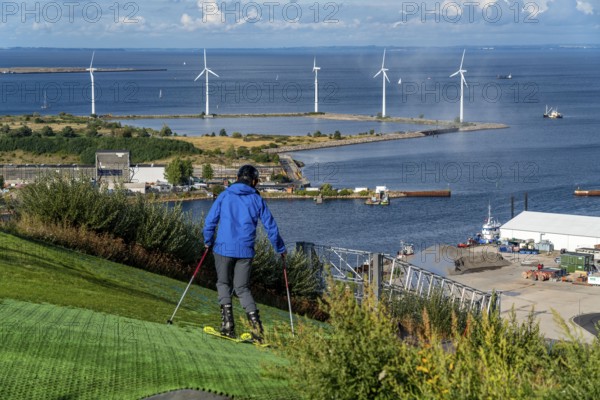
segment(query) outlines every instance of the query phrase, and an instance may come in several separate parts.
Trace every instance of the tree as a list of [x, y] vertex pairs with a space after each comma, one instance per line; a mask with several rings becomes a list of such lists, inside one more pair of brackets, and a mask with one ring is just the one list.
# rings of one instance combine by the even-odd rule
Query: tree
[[233, 145], [230, 145], [228, 149], [227, 149], [225, 153], [225, 157], [229, 159], [233, 159], [237, 157], [236, 151]]
[[338, 140], [342, 139], [341, 132], [338, 130], [336, 130], [333, 136], [333, 139]]
[[228, 136], [226, 130], [223, 128], [222, 128], [219, 133], [219, 136]]
[[53, 130], [50, 126], [46, 125], [41, 129], [40, 133], [44, 136], [50, 137], [55, 135], [54, 131]]
[[130, 126], [126, 126], [122, 129], [121, 134], [121, 136], [125, 138], [130, 138], [133, 136], [134, 128]]
[[11, 131], [11, 135], [19, 137], [26, 137], [31, 136], [33, 132], [31, 128], [27, 125], [23, 125], [15, 130]]
[[242, 134], [239, 132], [233, 132], [232, 137], [237, 139], [242, 138]]
[[202, 168], [202, 178], [206, 180], [209, 180], [213, 178], [214, 176], [214, 171], [211, 165], [207, 163], [208, 164], [204, 164]]
[[98, 132], [96, 128], [94, 126], [90, 126], [86, 131], [86, 136], [91, 137], [96, 137], [98, 136]]
[[170, 184], [176, 185], [180, 185], [188, 183], [189, 179], [193, 173], [193, 168], [191, 160], [183, 160], [177, 157], [170, 163], [166, 166], [165, 171], [165, 177]]
[[2, 175], [0, 175], [0, 189], [2, 189], [3, 188], [5, 183], [4, 178], [4, 176]]
[[249, 156], [250, 155], [250, 151], [249, 150], [246, 146], [239, 146], [237, 150], [237, 156], [240, 158], [245, 158]]
[[61, 135], [64, 137], [75, 137], [77, 136], [75, 131], [74, 130], [71, 126], [65, 126], [61, 131]]
[[161, 137], [165, 137], [172, 136], [173, 134], [173, 133], [169, 126], [165, 124], [163, 124], [163, 126], [160, 131], [159, 134]]

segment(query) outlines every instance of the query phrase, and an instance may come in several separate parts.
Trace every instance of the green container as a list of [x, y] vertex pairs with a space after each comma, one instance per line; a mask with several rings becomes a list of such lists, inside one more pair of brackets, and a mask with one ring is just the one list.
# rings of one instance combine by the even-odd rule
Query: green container
[[591, 266], [593, 262], [593, 255], [589, 254], [579, 253], [565, 253], [561, 255], [561, 267], [566, 268], [567, 272], [571, 273], [579, 271], [580, 272], [585, 272], [589, 271]]

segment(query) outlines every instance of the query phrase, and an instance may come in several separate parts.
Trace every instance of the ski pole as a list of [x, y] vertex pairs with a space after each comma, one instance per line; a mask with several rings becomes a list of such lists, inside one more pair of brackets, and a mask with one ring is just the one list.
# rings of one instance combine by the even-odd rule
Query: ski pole
[[197, 266], [195, 271], [192, 276], [177, 305], [171, 317], [166, 323], [172, 325], [173, 321], [173, 319], [179, 308], [183, 300], [193, 281], [195, 277], [199, 271], [211, 247], [207, 247], [202, 257]]
[[283, 269], [284, 275], [285, 284], [286, 288], [288, 304], [289, 309], [290, 321], [292, 336], [294, 336], [294, 327], [293, 323], [292, 310], [290, 294], [287, 275], [287, 270], [286, 266], [285, 255], [282, 254]]

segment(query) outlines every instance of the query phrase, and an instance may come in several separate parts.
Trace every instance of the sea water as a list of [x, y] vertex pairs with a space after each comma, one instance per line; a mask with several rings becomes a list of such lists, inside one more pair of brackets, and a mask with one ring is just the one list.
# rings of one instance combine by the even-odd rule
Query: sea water
[[[305, 241], [395, 254], [402, 239], [423, 248], [439, 243], [457, 244], [480, 229], [491, 203], [493, 215], [504, 223], [511, 217], [510, 200], [514, 195], [516, 214], [524, 209], [524, 197], [527, 192], [529, 210], [600, 216], [600, 198], [573, 197], [575, 188], [600, 188], [600, 114], [600, 49], [590, 48], [521, 48], [467, 49], [464, 66], [467, 70], [464, 106], [465, 121], [499, 122], [509, 125], [508, 129], [447, 134], [417, 139], [392, 141], [293, 153], [294, 158], [305, 162], [304, 174], [317, 186], [326, 183], [348, 188], [383, 185], [395, 190], [452, 189], [452, 198], [393, 198], [389, 207], [368, 207], [359, 200], [326, 201], [319, 206], [310, 200], [269, 200], [286, 242]], [[311, 112], [314, 107], [313, 56], [319, 65], [320, 111], [374, 115], [381, 111], [381, 76], [372, 79], [380, 67], [382, 48], [320, 48], [316, 49], [289, 49], [207, 50], [208, 66], [220, 76], [210, 76], [210, 113], [284, 113]], [[97, 114], [198, 114], [204, 110], [204, 76], [193, 82], [203, 67], [201, 50], [97, 50], [95, 68], [167, 68], [165, 72], [95, 73], [98, 97], [96, 103]], [[448, 77], [458, 69], [463, 48], [388, 49], [386, 62], [391, 83], [387, 84], [387, 115], [446, 120], [458, 117], [458, 79]], [[68, 112], [81, 115], [90, 114], [89, 74], [0, 75], [1, 114]], [[299, 135], [314, 131], [350, 133], [411, 129], [405, 125], [337, 122], [306, 118], [182, 120], [182, 134], [199, 135], [218, 130]], [[13, 49], [0, 51], [0, 70], [13, 66], [88, 66], [92, 51], [78, 50]], [[211, 206], [209, 201], [184, 203], [184, 208], [198, 218]], [[558, 108], [565, 118], [556, 121], [542, 118], [546, 105]], [[51, 107], [43, 110], [44, 92]], [[177, 120], [158, 120], [154, 127]], [[497, 79], [510, 73], [513, 79]]]

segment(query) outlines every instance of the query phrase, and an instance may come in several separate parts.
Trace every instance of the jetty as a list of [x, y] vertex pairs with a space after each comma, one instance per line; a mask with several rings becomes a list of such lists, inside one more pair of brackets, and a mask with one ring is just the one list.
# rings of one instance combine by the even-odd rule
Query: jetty
[[577, 196], [600, 196], [600, 190], [584, 190], [578, 189], [574, 191], [574, 195]]
[[481, 130], [502, 129], [509, 127], [503, 124], [487, 123], [474, 123], [467, 126], [455, 127], [416, 131], [387, 133], [375, 135], [365, 135], [355, 136], [350, 138], [337, 140], [331, 140], [327, 142], [321, 142], [292, 146], [283, 146], [275, 148], [264, 149], [263, 152], [270, 153], [285, 153], [343, 146], [385, 141], [418, 138], [441, 135], [442, 134], [460, 132], [469, 132]]
[[[90, 71], [84, 67], [12, 67], [1, 69], [2, 74], [37, 74], [60, 73], [86, 73]], [[146, 72], [167, 71], [167, 69], [161, 68], [95, 68], [93, 72], [100, 72], [98, 73], [107, 72]]]

